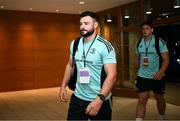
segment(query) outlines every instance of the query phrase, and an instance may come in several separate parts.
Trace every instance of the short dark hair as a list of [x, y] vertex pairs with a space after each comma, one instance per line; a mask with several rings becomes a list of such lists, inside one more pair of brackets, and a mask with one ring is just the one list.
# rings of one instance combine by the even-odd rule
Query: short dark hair
[[148, 20], [144, 21], [141, 25], [141, 29], [144, 25], [151, 26], [149, 27], [153, 28], [153, 24], [152, 21]]
[[96, 14], [97, 13], [95, 13], [91, 11], [86, 11], [82, 13], [81, 12], [80, 18], [84, 17], [89, 16], [96, 20], [98, 23], [98, 18]]

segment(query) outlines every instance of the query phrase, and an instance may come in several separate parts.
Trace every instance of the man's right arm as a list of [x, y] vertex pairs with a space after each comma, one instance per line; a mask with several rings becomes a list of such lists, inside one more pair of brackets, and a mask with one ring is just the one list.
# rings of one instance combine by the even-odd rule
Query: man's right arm
[[137, 76], [138, 70], [140, 65], [140, 61], [139, 54], [136, 54], [135, 61], [135, 74], [136, 72], [135, 79]]
[[66, 86], [67, 86], [71, 76], [74, 70], [74, 67], [72, 63], [72, 59], [70, 57], [69, 60], [66, 66], [64, 75], [60, 90], [60, 94], [59, 94], [61, 101], [66, 102], [67, 101], [67, 97]]

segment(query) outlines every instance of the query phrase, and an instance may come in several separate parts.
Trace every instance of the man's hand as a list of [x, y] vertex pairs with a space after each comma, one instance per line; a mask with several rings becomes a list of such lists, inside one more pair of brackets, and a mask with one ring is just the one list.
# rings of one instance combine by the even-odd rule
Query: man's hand
[[98, 113], [100, 109], [103, 102], [104, 101], [100, 100], [100, 99], [98, 96], [95, 100], [90, 103], [89, 104], [86, 109], [86, 112], [85, 113], [91, 116], [96, 116]]
[[63, 102], [67, 102], [67, 92], [65, 88], [61, 87], [60, 90], [59, 96], [61, 101]]
[[164, 72], [161, 70], [160, 70], [154, 75], [154, 79], [157, 80], [161, 80], [164, 75]]

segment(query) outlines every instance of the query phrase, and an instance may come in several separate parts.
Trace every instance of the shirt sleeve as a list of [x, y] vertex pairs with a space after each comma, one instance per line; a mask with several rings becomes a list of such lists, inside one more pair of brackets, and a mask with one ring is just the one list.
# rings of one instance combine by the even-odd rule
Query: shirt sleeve
[[110, 42], [106, 42], [108, 43], [107, 46], [105, 46], [102, 53], [103, 63], [104, 64], [117, 63], [116, 58], [116, 53], [114, 48], [111, 44]]
[[159, 47], [160, 45], [160, 51], [161, 53], [166, 52], [168, 52], [167, 46], [165, 41], [161, 38], [159, 39], [160, 41], [159, 40], [160, 44]]
[[76, 40], [73, 40], [70, 45], [70, 58], [72, 59], [73, 54], [73, 50], [74, 42]]

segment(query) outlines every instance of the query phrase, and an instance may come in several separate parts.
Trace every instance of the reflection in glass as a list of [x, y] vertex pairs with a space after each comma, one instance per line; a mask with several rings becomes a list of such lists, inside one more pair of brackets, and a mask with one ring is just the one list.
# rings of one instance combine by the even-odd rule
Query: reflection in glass
[[120, 32], [116, 33], [116, 38], [119, 40], [113, 41], [113, 45], [117, 45], [115, 46], [117, 54], [118, 68], [117, 80], [116, 87], [119, 88], [134, 88], [134, 80], [135, 74], [134, 69], [135, 71], [134, 67], [135, 49], [135, 45], [136, 41], [138, 38], [138, 36], [136, 32]]

